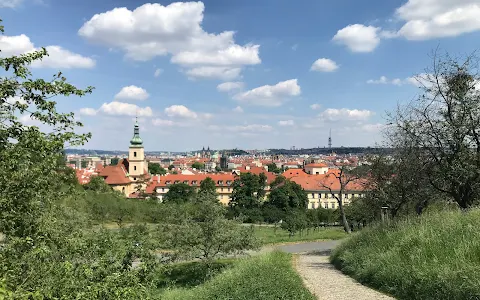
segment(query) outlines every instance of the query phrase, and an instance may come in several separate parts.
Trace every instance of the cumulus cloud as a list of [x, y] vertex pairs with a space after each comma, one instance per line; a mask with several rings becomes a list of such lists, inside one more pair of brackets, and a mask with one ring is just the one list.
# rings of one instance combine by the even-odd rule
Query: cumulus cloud
[[13, 96], [15, 97], [10, 97], [6, 99], [6, 103], [11, 104], [16, 104], [18, 102], [20, 104], [25, 104], [27, 103], [22, 97], [18, 96]]
[[375, 114], [373, 112], [368, 110], [348, 109], [347, 108], [337, 109], [329, 108], [320, 114], [320, 118], [330, 121], [363, 121], [368, 119]]
[[243, 107], [238, 106], [234, 108], [233, 111], [237, 113], [242, 113], [245, 111], [241, 108]]
[[354, 25], [349, 25], [342, 29], [338, 30], [338, 31], [333, 38], [333, 41], [346, 46], [353, 52], [371, 52], [379, 45], [380, 41], [379, 33], [381, 28], [372, 26], [367, 26], [360, 24], [352, 24]]
[[0, 8], [14, 8], [20, 5], [25, 0], [0, 0]]
[[183, 118], [196, 119], [198, 116], [198, 114], [192, 111], [185, 106], [183, 105], [173, 105], [164, 109], [164, 111], [167, 116], [172, 117], [179, 117]]
[[92, 108], [81, 108], [79, 111], [80, 114], [82, 115], [91, 116], [95, 116], [97, 114], [97, 110], [96, 110]]
[[154, 77], [158, 77], [159, 76], [163, 73], [163, 69], [157, 68], [154, 73]]
[[253, 133], [262, 132], [268, 132], [273, 130], [273, 127], [269, 125], [255, 124], [250, 124], [248, 125], [227, 126], [226, 128], [227, 130], [237, 132], [255, 132]]
[[175, 124], [172, 120], [168, 120], [156, 118], [157, 119], [152, 119], [152, 125], [162, 127], [167, 127], [175, 125]]
[[281, 126], [292, 126], [296, 123], [292, 120], [282, 120], [277, 123]]
[[312, 65], [310, 69], [312, 71], [328, 72], [332, 72], [338, 69], [339, 67], [333, 60], [326, 58], [319, 58], [321, 59], [317, 59]]
[[130, 116], [148, 117], [152, 116], [153, 112], [151, 108], [147, 106], [143, 108], [138, 106], [134, 104], [113, 101], [109, 103], [105, 103], [100, 107], [99, 111], [109, 115]]
[[[225, 31], [217, 34], [206, 32], [201, 26], [203, 21], [205, 8], [203, 2], [176, 2], [166, 6], [156, 3], [148, 3], [140, 6], [133, 10], [126, 8], [115, 8], [100, 14], [96, 14], [79, 29], [78, 34], [91, 42], [123, 50], [128, 58], [139, 61], [147, 61], [159, 56], [171, 55], [171, 62], [182, 66], [188, 69], [186, 73], [189, 77], [208, 78], [214, 78], [228, 80], [238, 77], [242, 67], [246, 65], [253, 65], [261, 63], [259, 55], [259, 45], [251, 44], [239, 45], [234, 42], [234, 31]], [[204, 69], [207, 67], [223, 67], [218, 69]]]
[[379, 44], [381, 39], [386, 39], [403, 37], [409, 40], [426, 40], [447, 37], [452, 37], [480, 30], [480, 2], [477, 0], [409, 0], [395, 10], [395, 19], [403, 24], [398, 31], [393, 31], [383, 30], [379, 27], [367, 26], [360, 24], [350, 25], [338, 31], [332, 40], [345, 45], [354, 52], [372, 52]]
[[222, 83], [217, 86], [217, 90], [221, 92], [229, 92], [235, 90], [240, 90], [243, 88], [244, 84], [243, 82], [225, 82], [223, 83]]
[[321, 108], [321, 105], [317, 103], [315, 103], [311, 105], [310, 104], [310, 108], [313, 110], [317, 110]]
[[220, 67], [212, 66], [202, 66], [200, 67], [193, 68], [186, 71], [187, 76], [191, 79], [218, 79], [226, 81], [236, 79], [240, 77], [241, 72], [241, 68]]
[[292, 79], [286, 81], [280, 82], [274, 85], [266, 85], [235, 95], [234, 99], [240, 102], [245, 103], [252, 105], [272, 107], [280, 106], [292, 97], [299, 96], [301, 93], [301, 89], [297, 82], [297, 79]]
[[128, 86], [125, 86], [115, 95], [115, 99], [124, 100], [141, 100], [139, 101], [145, 100], [149, 98], [149, 96], [148, 92], [144, 89], [143, 88], [132, 85]]
[[369, 84], [390, 84], [399, 86], [405, 83], [406, 82], [401, 79], [397, 78], [393, 79], [389, 79], [385, 76], [382, 76], [378, 79], [371, 79], [366, 82]]
[[[42, 60], [36, 61], [32, 64], [32, 67], [37, 68], [61, 68], [65, 69], [76, 68], [91, 68], [95, 67], [96, 62], [91, 58], [80, 55], [63, 48], [60, 46], [53, 45], [45, 47], [49, 55], [42, 58]], [[14, 55], [18, 55], [28, 53], [39, 50], [39, 48], [36, 48], [28, 36], [23, 34], [16, 36], [0, 36], [0, 50], [1, 48], [0, 57], [6, 57]]]
[[406, 22], [399, 31], [398, 34], [410, 40], [422, 40], [460, 35], [466, 33], [480, 30], [480, 4], [478, 0], [410, 0], [396, 10], [396, 16]]

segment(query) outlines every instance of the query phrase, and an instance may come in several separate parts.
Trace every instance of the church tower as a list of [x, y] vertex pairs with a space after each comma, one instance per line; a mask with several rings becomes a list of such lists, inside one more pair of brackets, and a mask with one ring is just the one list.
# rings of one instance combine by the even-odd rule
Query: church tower
[[145, 173], [146, 163], [144, 151], [143, 142], [139, 134], [139, 127], [137, 119], [134, 126], [134, 133], [133, 137], [130, 142], [129, 151], [129, 158], [128, 156], [129, 164], [129, 176], [132, 181], [136, 181], [141, 179], [140, 177]]

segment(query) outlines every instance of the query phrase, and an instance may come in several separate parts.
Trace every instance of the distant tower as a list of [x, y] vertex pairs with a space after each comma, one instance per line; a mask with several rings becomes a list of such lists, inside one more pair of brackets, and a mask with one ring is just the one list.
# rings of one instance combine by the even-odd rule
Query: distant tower
[[129, 171], [128, 169], [129, 177], [135, 182], [139, 177], [145, 173], [146, 166], [147, 166], [144, 153], [143, 141], [140, 137], [139, 132], [139, 125], [137, 119], [134, 126], [134, 135], [130, 142], [128, 162], [129, 160]]
[[328, 146], [330, 150], [332, 147], [332, 142], [331, 133], [331, 129], [330, 129], [328, 141]]

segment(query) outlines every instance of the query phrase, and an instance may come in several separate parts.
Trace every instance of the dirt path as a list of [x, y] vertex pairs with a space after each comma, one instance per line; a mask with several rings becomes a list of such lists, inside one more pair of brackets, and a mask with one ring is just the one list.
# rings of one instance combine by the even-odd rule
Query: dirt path
[[328, 257], [330, 250], [317, 252], [305, 253], [298, 255], [295, 267], [303, 279], [307, 288], [320, 300], [366, 300], [395, 299], [362, 285], [334, 268], [329, 262]]

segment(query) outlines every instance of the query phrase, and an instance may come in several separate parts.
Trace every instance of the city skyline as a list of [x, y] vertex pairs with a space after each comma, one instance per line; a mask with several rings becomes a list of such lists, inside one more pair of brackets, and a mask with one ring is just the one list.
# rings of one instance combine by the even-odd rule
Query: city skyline
[[[367, 4], [344, 0], [326, 4], [319, 1], [285, 1], [280, 5], [274, 0], [233, 2], [220, 1], [186, 2], [161, 1], [157, 4], [148, 4], [144, 1], [100, 1], [87, 0], [80, 3], [51, 0], [0, 0], [0, 7], [6, 31], [0, 40], [1, 55], [5, 56], [27, 52], [42, 46], [46, 46], [51, 56], [32, 67], [35, 76], [47, 78], [61, 70], [70, 82], [80, 87], [95, 86], [93, 94], [80, 98], [57, 99], [61, 111], [73, 111], [86, 126], [80, 131], [92, 132], [93, 136], [90, 142], [79, 148], [113, 150], [126, 149], [133, 134], [135, 115], [139, 116], [140, 129], [146, 150], [189, 151], [208, 146], [213, 149], [231, 149], [304, 148], [327, 147], [330, 128], [332, 137], [332, 147], [373, 146], [382, 144], [381, 130], [385, 122], [385, 111], [394, 110], [398, 101], [407, 102], [420, 92], [413, 76], [432, 64], [429, 54], [437, 47], [454, 55], [471, 53], [475, 48], [475, 40], [480, 37], [480, 26], [474, 12], [458, 19], [454, 13], [479, 11], [474, 1], [419, 0], [371, 1]], [[36, 124], [25, 115], [22, 120], [27, 123]]]

